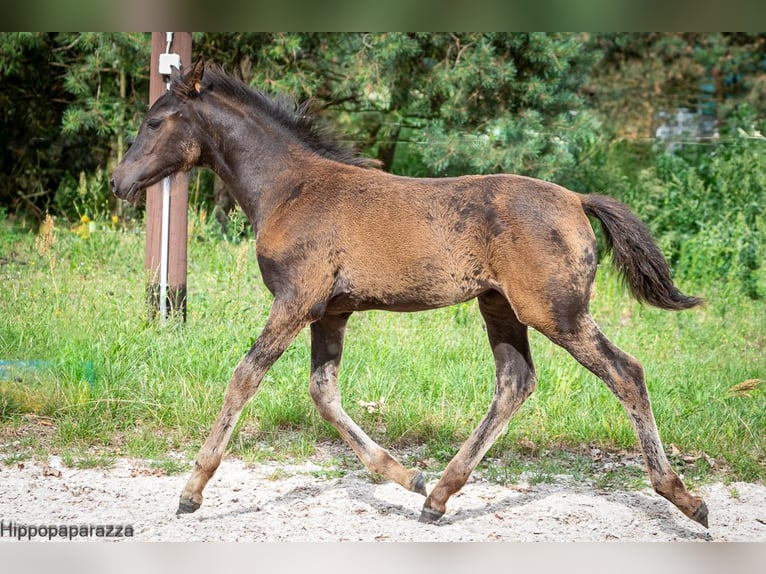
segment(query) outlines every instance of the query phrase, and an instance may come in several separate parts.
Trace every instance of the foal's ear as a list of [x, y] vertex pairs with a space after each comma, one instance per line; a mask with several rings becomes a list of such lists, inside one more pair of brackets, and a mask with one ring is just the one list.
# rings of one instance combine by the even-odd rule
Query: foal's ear
[[201, 92], [202, 80], [205, 66], [204, 59], [200, 57], [195, 64], [191, 71], [184, 74], [176, 67], [171, 67], [170, 81], [173, 92], [182, 99], [186, 99], [196, 96]]
[[174, 87], [182, 83], [182, 78], [180, 70], [175, 66], [171, 65], [170, 78], [171, 84]]
[[194, 93], [199, 94], [201, 91], [201, 85], [205, 67], [204, 58], [199, 57], [192, 70], [190, 77], [187, 82], [187, 86], [190, 94]]

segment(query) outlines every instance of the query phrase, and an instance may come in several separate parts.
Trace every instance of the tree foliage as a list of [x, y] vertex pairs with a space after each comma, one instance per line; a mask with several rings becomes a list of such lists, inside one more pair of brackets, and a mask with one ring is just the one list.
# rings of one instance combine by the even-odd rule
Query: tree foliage
[[127, 123], [136, 121], [146, 104], [148, 85], [149, 37], [140, 34], [4, 33], [0, 35], [0, 132], [4, 141], [0, 153], [0, 205], [26, 210], [39, 215], [53, 206], [57, 191], [63, 183], [79, 178], [80, 172], [93, 173], [99, 168], [106, 169], [115, 161]]

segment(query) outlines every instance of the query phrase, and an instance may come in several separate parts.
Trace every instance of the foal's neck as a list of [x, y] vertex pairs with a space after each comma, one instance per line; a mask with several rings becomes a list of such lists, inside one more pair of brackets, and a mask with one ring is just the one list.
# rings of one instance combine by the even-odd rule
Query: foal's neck
[[[283, 201], [288, 188], [295, 179], [297, 170], [292, 169], [295, 157], [309, 152], [303, 149], [303, 145], [291, 136], [287, 130], [270, 117], [256, 114], [243, 115], [240, 109], [227, 105], [216, 109], [213, 116], [207, 118], [207, 132], [202, 136], [208, 140], [205, 162], [225, 183], [248, 218], [256, 234], [261, 225], [277, 205]], [[222, 108], [229, 112], [221, 115]]]

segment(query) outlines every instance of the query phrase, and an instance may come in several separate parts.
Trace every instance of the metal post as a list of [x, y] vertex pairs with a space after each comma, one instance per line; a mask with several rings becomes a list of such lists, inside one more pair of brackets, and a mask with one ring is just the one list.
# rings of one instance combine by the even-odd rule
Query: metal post
[[[147, 274], [147, 304], [152, 320], [159, 314], [163, 320], [170, 314], [186, 318], [187, 223], [189, 173], [177, 173], [166, 182], [160, 182], [147, 189], [146, 202], [146, 248], [145, 267]], [[149, 103], [150, 107], [166, 90], [166, 79], [159, 71], [159, 57], [167, 51], [169, 33], [153, 31], [150, 70], [150, 88]], [[182, 67], [191, 66], [191, 32], [175, 32], [172, 36], [172, 52], [180, 54]], [[168, 209], [165, 229], [163, 233], [163, 203]], [[166, 239], [167, 257], [163, 257], [163, 234]], [[163, 185], [169, 187], [163, 195]]]

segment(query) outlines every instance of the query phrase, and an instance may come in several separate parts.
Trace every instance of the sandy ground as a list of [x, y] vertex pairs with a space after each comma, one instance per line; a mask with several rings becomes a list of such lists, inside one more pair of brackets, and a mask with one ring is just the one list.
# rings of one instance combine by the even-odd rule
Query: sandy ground
[[[142, 461], [120, 459], [111, 469], [67, 469], [57, 457], [51, 456], [47, 464], [29, 462], [0, 467], [0, 541], [16, 541], [21, 527], [52, 526], [91, 530], [87, 537], [77, 536], [81, 540], [124, 540], [129, 525], [135, 541], [422, 541], [766, 541], [766, 486], [743, 483], [709, 485], [699, 489], [710, 509], [709, 531], [691, 521], [651, 490], [632, 491], [600, 490], [589, 484], [564, 477], [551, 484], [497, 485], [474, 475], [464, 489], [450, 500], [447, 513], [436, 526], [417, 523], [424, 498], [391, 483], [375, 483], [365, 470], [351, 471], [341, 478], [327, 478], [328, 467], [311, 461], [298, 465], [272, 463], [248, 465], [236, 459], [226, 459], [206, 488], [204, 506], [194, 514], [175, 517], [178, 496], [188, 475], [164, 476]], [[122, 526], [123, 538], [99, 536], [94, 527]], [[439, 477], [427, 475], [429, 491]]]

